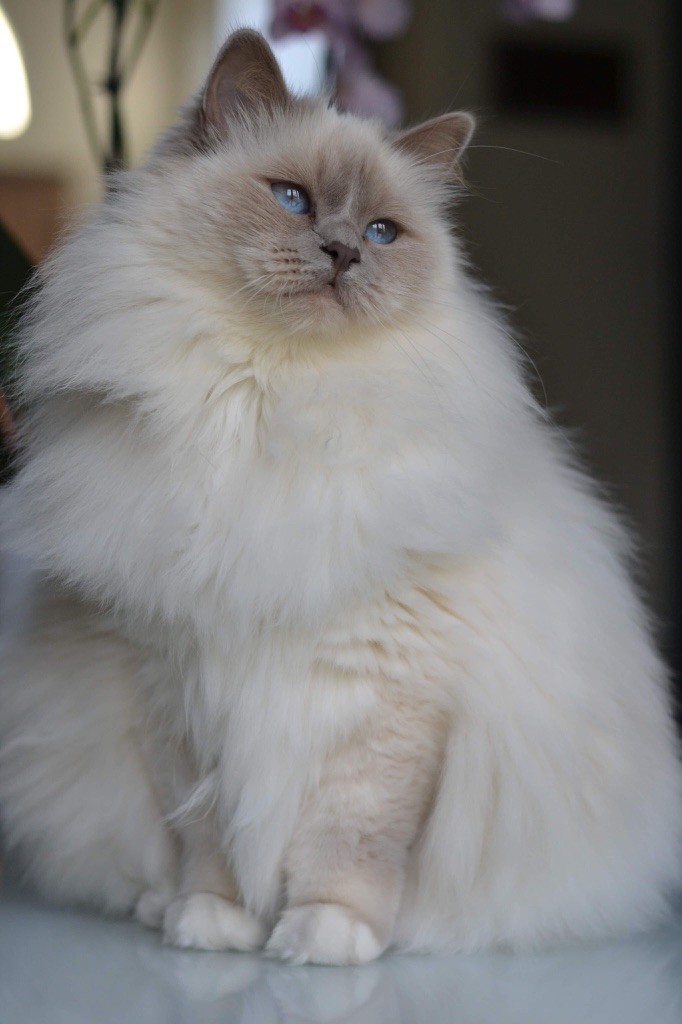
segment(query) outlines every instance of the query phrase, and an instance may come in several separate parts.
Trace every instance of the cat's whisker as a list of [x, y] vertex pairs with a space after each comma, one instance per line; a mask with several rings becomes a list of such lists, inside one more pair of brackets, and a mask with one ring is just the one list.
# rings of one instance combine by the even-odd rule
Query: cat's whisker
[[[395, 345], [412, 364], [426, 381], [433, 390], [438, 404], [442, 407], [442, 399], [439, 393], [437, 383], [434, 377], [430, 376], [427, 372], [428, 364], [424, 358], [420, 355], [417, 348], [402, 330], [394, 325], [390, 326], [384, 323], [376, 313], [373, 320], [383, 329], [391, 342]], [[414, 351], [417, 358], [413, 358], [409, 353], [400, 343], [394, 335], [396, 329], [406, 342]]]
[[438, 325], [432, 324], [428, 320], [423, 320], [421, 326], [428, 333], [447, 348], [455, 357], [466, 371], [473, 385], [478, 389], [493, 397], [498, 401], [502, 401], [501, 396], [496, 395], [485, 386], [481, 380], [476, 380], [467, 362], [462, 353], [457, 350], [450, 342], [454, 341], [461, 345], [463, 342], [462, 338], [449, 332], [441, 331]]
[[[519, 353], [523, 360], [529, 363], [534, 373], [535, 378], [541, 389], [545, 408], [549, 406], [548, 395], [542, 375], [536, 362], [528, 350], [520, 341], [506, 326], [502, 318], [496, 319], [482, 312], [480, 320], [489, 324], [506, 338]], [[466, 322], [473, 323], [474, 319], [472, 312], [462, 310], [450, 302], [434, 299], [433, 303], [441, 304], [452, 310], [462, 319]], [[461, 337], [459, 342], [466, 346], [471, 344]]]
[[256, 279], [254, 283], [259, 282], [263, 282], [256, 288], [252, 287], [250, 293], [242, 304], [242, 308], [246, 309], [251, 305], [265, 292], [272, 287], [273, 279], [274, 279], [272, 274], [268, 273]]
[[255, 278], [247, 280], [240, 288], [230, 293], [230, 298], [234, 299], [243, 292], [252, 288], [260, 282], [269, 278], [270, 274], [263, 274]]
[[494, 144], [470, 144], [469, 149], [491, 149], [510, 152], [515, 154], [522, 155], [559, 165], [561, 165], [562, 161], [549, 157], [544, 154], [539, 154], [511, 147]]

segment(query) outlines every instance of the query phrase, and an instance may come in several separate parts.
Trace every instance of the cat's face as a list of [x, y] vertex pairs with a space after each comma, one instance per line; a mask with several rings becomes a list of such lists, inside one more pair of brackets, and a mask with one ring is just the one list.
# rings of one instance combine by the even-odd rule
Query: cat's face
[[391, 139], [379, 125], [341, 114], [324, 104], [291, 99], [266, 43], [252, 33], [237, 33], [222, 51], [205, 89], [198, 122], [190, 130], [204, 135], [199, 137], [199, 184], [194, 197], [196, 206], [194, 255], [205, 249], [213, 278], [220, 282], [222, 265], [225, 285], [244, 313], [282, 334], [324, 333], [373, 324], [383, 326], [415, 316], [428, 299], [448, 257], [448, 235], [442, 212], [444, 183], [469, 136], [472, 125], [465, 115], [453, 115]]
[[225, 181], [219, 158], [215, 162], [214, 196], [224, 195], [225, 254], [236, 264], [237, 281], [248, 309], [294, 333], [341, 329], [347, 323], [383, 323], [412, 312], [425, 297], [444, 259], [444, 229], [434, 190], [425, 176], [416, 174], [410, 161], [393, 150], [376, 128], [324, 108], [271, 120], [265, 135], [253, 140], [239, 169], [231, 161], [224, 166], [231, 180]]

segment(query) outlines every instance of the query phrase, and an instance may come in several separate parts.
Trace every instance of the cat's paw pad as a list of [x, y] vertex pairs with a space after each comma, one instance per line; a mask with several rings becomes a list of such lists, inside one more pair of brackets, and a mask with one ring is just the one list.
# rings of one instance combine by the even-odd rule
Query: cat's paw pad
[[369, 925], [347, 908], [336, 904], [315, 903], [287, 909], [274, 929], [266, 948], [267, 953], [296, 964], [311, 963], [334, 965], [363, 964], [375, 959], [383, 952], [384, 948]]
[[150, 889], [142, 893], [135, 906], [133, 914], [134, 918], [145, 927], [156, 929], [161, 928], [166, 910], [173, 899], [173, 894], [165, 891]]
[[230, 950], [251, 951], [262, 946], [267, 933], [261, 921], [242, 907], [213, 893], [197, 892], [177, 899], [167, 908], [164, 919], [164, 942], [178, 947], [211, 950]]

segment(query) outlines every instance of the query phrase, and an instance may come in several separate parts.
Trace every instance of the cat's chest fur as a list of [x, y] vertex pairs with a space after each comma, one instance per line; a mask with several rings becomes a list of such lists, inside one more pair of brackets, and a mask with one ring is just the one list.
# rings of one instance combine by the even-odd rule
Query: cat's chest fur
[[301, 374], [276, 387], [264, 388], [253, 375], [244, 374], [234, 385], [213, 389], [205, 402], [192, 409], [193, 426], [183, 430], [188, 444], [177, 448], [177, 437], [170, 436], [166, 458], [171, 486], [174, 477], [186, 481], [182, 492], [177, 492], [178, 557], [193, 560], [196, 567], [210, 560], [228, 603], [251, 614], [280, 617], [294, 610], [312, 618], [355, 591], [369, 588], [383, 576], [396, 574], [395, 554], [419, 517], [419, 501], [427, 479], [439, 474], [435, 452], [440, 443], [431, 412], [409, 397], [391, 394], [389, 383], [374, 375], [362, 381], [349, 370], [335, 375]]
[[20, 483], [17, 510], [30, 508], [36, 529], [23, 518], [16, 531], [28, 529], [44, 543], [45, 561], [59, 575], [84, 582], [90, 592], [134, 611], [133, 619], [189, 624], [200, 633], [252, 629], [253, 622], [302, 623], [313, 629], [399, 582], [418, 553], [466, 553], [491, 533], [491, 521], [502, 504], [490, 486], [499, 487], [481, 456], [485, 442], [447, 382], [437, 388], [434, 374], [410, 375], [388, 345], [372, 366], [364, 360], [263, 376], [248, 361], [211, 376], [203, 364], [173, 375], [174, 389], [160, 388], [145, 399], [143, 415], [133, 402], [88, 403], [80, 410], [65, 396], [62, 428], [55, 431]]

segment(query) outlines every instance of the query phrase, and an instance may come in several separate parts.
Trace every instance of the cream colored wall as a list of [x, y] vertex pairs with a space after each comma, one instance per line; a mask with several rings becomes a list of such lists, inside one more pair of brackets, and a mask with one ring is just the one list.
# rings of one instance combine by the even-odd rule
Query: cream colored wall
[[[99, 190], [98, 170], [89, 150], [77, 102], [77, 96], [67, 59], [63, 28], [63, 0], [1, 0], [22, 46], [32, 98], [33, 118], [28, 131], [19, 139], [0, 142], [0, 173], [35, 174], [63, 177], [69, 185], [68, 194], [70, 206], [79, 207], [96, 197]], [[172, 120], [176, 109], [199, 84], [213, 53], [214, 0], [162, 0], [145, 49], [123, 100], [123, 110], [129, 136], [132, 162], [139, 160], [160, 128]], [[103, 51], [107, 33], [100, 30], [89, 40], [86, 55], [92, 68]]]

